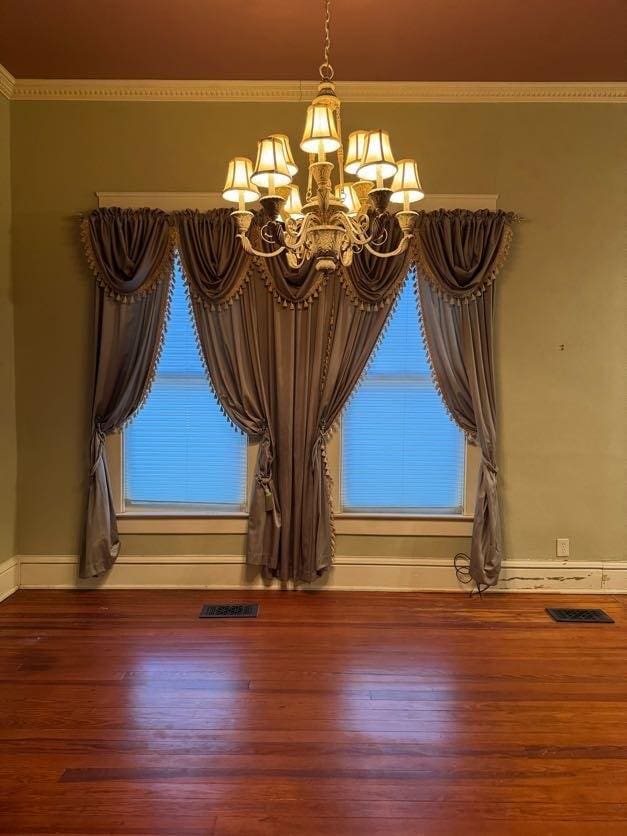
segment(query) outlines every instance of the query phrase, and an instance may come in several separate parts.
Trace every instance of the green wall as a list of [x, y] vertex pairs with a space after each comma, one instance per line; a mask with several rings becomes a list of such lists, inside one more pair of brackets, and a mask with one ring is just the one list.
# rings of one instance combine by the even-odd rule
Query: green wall
[[14, 326], [13, 297], [11, 277], [11, 171], [10, 148], [10, 102], [0, 95], [0, 563], [15, 553], [16, 491], [17, 459], [14, 366]]
[[[507, 558], [554, 558], [556, 537], [570, 537], [572, 559], [618, 559], [626, 553], [622, 526], [625, 444], [623, 401], [625, 344], [621, 233], [622, 215], [622, 108], [604, 104], [351, 104], [343, 109], [344, 130], [385, 125], [390, 131], [396, 156], [417, 156], [426, 190], [432, 193], [500, 193], [499, 205], [518, 212], [528, 219], [518, 226], [509, 266], [500, 278], [496, 330], [501, 470]], [[51, 102], [12, 102], [13, 203], [18, 455], [19, 459], [17, 549], [22, 554], [78, 552], [86, 480], [93, 285], [79, 249], [77, 213], [96, 206], [94, 191], [220, 191], [228, 157], [254, 152], [256, 138], [278, 129], [287, 132], [296, 146], [306, 107], [300, 104]], [[449, 555], [463, 541], [428, 538], [343, 537], [338, 538], [338, 554]], [[126, 553], [238, 553], [242, 547], [242, 537], [135, 536], [125, 538]]]

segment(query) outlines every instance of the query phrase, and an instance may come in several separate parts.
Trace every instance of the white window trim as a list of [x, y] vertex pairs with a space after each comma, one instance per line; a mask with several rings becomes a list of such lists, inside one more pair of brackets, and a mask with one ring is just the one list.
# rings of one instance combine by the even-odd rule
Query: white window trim
[[[123, 467], [123, 440], [121, 434], [107, 436], [106, 444], [114, 506], [116, 510], [119, 532], [123, 534], [246, 534], [249, 515], [245, 512], [192, 514], [188, 513], [167, 513], [138, 508], [127, 510], [124, 506]], [[476, 490], [481, 454], [475, 446], [466, 443], [464, 504], [463, 513], [459, 515], [408, 515], [347, 513], [339, 512], [334, 514], [336, 534], [394, 536], [470, 536], [472, 532], [474, 498]], [[219, 193], [176, 192], [96, 192], [99, 207], [116, 206], [127, 208], [148, 207], [171, 211], [187, 208], [196, 208], [204, 211], [226, 205]], [[498, 194], [469, 195], [457, 194], [438, 195], [427, 195], [421, 205], [421, 209], [428, 210], [439, 208], [496, 209]], [[340, 481], [341, 477], [341, 425], [328, 442], [328, 459], [333, 482], [333, 504], [336, 509], [341, 507]], [[247, 489], [250, 497], [258, 446], [249, 442], [247, 456]]]

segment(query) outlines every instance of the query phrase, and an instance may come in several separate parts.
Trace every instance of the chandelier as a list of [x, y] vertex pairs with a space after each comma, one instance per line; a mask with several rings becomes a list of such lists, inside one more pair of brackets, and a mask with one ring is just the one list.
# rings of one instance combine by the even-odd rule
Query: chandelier
[[[340, 265], [350, 266], [354, 253], [364, 250], [381, 258], [396, 256], [406, 250], [412, 236], [418, 213], [410, 209], [410, 204], [424, 198], [415, 159], [394, 160], [387, 130], [357, 130], [349, 134], [347, 153], [345, 158], [341, 135], [340, 102], [333, 83], [334, 71], [329, 61], [330, 41], [330, 0], [325, 0], [325, 23], [324, 59], [319, 69], [321, 79], [317, 95], [309, 106], [300, 148], [309, 156], [308, 181], [305, 204], [301, 200], [298, 186], [292, 182], [298, 170], [286, 134], [273, 134], [259, 141], [255, 166], [247, 157], [236, 157], [229, 162], [223, 198], [239, 205], [231, 214], [237, 225], [237, 235], [246, 253], [266, 258], [284, 253], [289, 267], [296, 268], [312, 258], [318, 271], [332, 272]], [[401, 232], [400, 242], [392, 252], [387, 244], [387, 231], [378, 221], [391, 202], [403, 205], [395, 216]], [[245, 205], [258, 200], [264, 209], [260, 233], [262, 241], [275, 249], [259, 250], [254, 247], [248, 235], [254, 215]], [[334, 186], [331, 178], [335, 165], [326, 158], [332, 153], [337, 157], [338, 183]], [[349, 182], [344, 179], [344, 173], [357, 176], [357, 180]], [[383, 184], [392, 177], [390, 187]], [[260, 196], [260, 188], [267, 192]]]

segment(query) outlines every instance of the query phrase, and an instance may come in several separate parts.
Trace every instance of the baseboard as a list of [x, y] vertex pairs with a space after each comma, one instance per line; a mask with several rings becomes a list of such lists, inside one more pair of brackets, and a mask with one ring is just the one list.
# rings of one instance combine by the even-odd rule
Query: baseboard
[[[279, 582], [269, 583], [263, 580], [255, 568], [247, 566], [240, 555], [155, 555], [121, 556], [104, 578], [84, 580], [77, 577], [77, 558], [73, 555], [20, 555], [19, 560], [19, 588], [88, 589], [92, 588], [117, 589], [151, 588], [158, 589], [192, 588], [211, 589], [280, 588]], [[339, 556], [327, 577], [307, 587], [320, 590], [469, 592], [469, 588], [457, 580], [451, 560], [438, 558], [403, 558], [389, 557]], [[497, 589], [501, 592], [627, 593], [627, 561], [527, 560], [505, 560]]]
[[19, 561], [17, 557], [12, 557], [0, 563], [0, 602], [4, 600], [14, 593], [19, 587]]

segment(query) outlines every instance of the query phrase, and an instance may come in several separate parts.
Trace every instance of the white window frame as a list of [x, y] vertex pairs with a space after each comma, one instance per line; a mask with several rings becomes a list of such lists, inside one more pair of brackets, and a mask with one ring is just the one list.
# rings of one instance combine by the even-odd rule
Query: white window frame
[[[167, 512], [162, 509], [143, 508], [134, 504], [132, 510], [127, 510], [124, 501], [124, 449], [122, 433], [107, 436], [106, 445], [113, 498], [120, 534], [244, 534], [247, 530], [248, 513], [244, 512], [212, 513], [210, 509], [200, 512]], [[335, 529], [337, 534], [352, 535], [409, 536], [469, 536], [472, 532], [473, 512], [481, 455], [478, 448], [466, 442], [465, 457], [463, 513], [455, 515], [401, 514], [339, 512], [335, 514]], [[194, 208], [204, 211], [227, 205], [219, 193], [125, 192], [96, 192], [99, 207], [158, 208], [167, 211]], [[428, 195], [421, 204], [421, 209], [428, 210], [439, 208], [496, 209], [498, 194], [470, 195]], [[333, 506], [341, 510], [341, 422], [327, 444], [329, 467], [333, 480]], [[247, 452], [247, 499], [251, 492], [259, 445], [249, 442]]]

